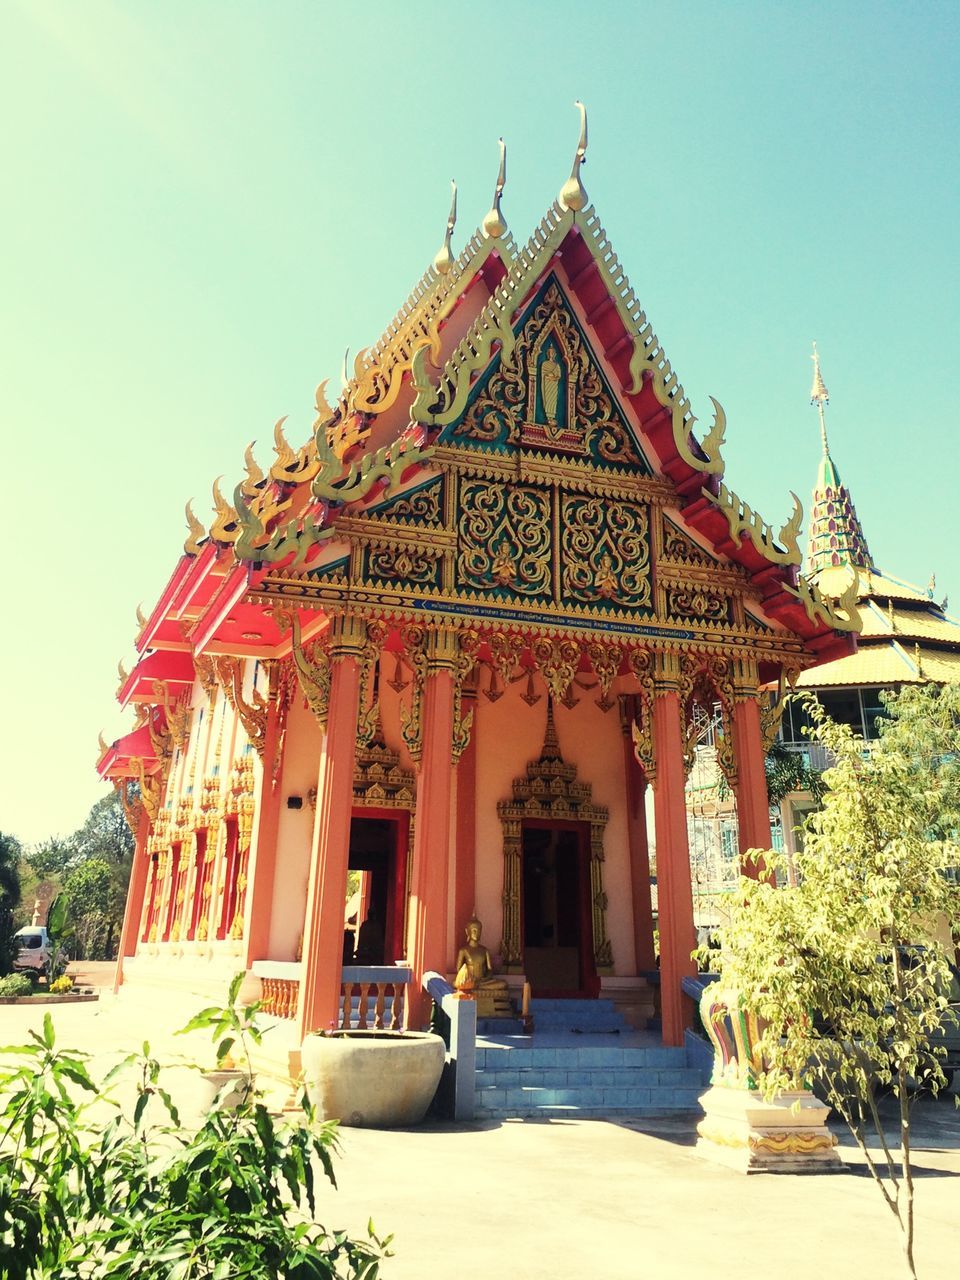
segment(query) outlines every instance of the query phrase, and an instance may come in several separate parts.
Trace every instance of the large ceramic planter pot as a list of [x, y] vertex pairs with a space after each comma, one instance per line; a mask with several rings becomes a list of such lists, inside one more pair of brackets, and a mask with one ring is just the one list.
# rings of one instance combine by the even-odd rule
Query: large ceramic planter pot
[[394, 1128], [419, 1124], [425, 1116], [440, 1081], [445, 1058], [445, 1045], [441, 1038], [433, 1033], [366, 1030], [340, 1030], [329, 1033], [308, 1035], [303, 1044], [301, 1057], [307, 1095], [322, 1119], [338, 1119], [342, 1125], [356, 1127]]

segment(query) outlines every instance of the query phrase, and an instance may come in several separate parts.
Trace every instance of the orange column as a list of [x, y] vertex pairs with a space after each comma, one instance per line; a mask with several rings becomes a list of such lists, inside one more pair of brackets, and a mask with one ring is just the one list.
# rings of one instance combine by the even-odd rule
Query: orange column
[[327, 725], [318, 779], [317, 810], [303, 936], [303, 962], [297, 1020], [300, 1038], [338, 1023], [343, 937], [343, 922], [347, 876], [360, 687], [360, 657], [366, 629], [362, 621], [349, 615], [333, 619], [329, 653], [331, 665]]
[[649, 868], [649, 852], [646, 819], [646, 801], [647, 781], [643, 768], [637, 760], [632, 740], [630, 722], [623, 724], [624, 735], [623, 739], [627, 803], [627, 829], [630, 860], [636, 966], [638, 972], [656, 968]]
[[114, 987], [114, 993], [118, 991], [123, 981], [123, 962], [126, 957], [135, 955], [138, 943], [147, 882], [152, 863], [145, 850], [150, 830], [149, 817], [141, 803], [130, 877], [118, 950]]
[[691, 956], [695, 941], [686, 811], [681, 704], [678, 689], [679, 661], [671, 655], [661, 655], [659, 662], [653, 709], [653, 723], [656, 770], [654, 793], [658, 885], [661, 993], [663, 1040], [667, 1045], [682, 1045], [685, 1027], [689, 1025], [688, 1002], [681, 992], [681, 978], [696, 975], [696, 965]]
[[427, 660], [421, 699], [421, 749], [417, 785], [417, 809], [410, 896], [409, 953], [413, 970], [413, 983], [409, 994], [408, 1021], [412, 1028], [418, 1029], [428, 1018], [430, 1001], [420, 985], [423, 974], [429, 970], [446, 971], [448, 873], [450, 850], [450, 812], [453, 794], [454, 671], [457, 652], [457, 633], [443, 627], [427, 634]]
[[736, 751], [738, 780], [736, 790], [736, 799], [742, 874], [754, 877], [763, 876], [763, 863], [744, 862], [742, 855], [749, 849], [769, 850], [771, 846], [771, 832], [759, 703], [757, 699], [757, 673], [754, 663], [738, 665], [733, 714], [734, 745]]
[[454, 921], [455, 945], [459, 946], [463, 928], [476, 909], [476, 779], [477, 758], [476, 751], [476, 693], [464, 690], [463, 703], [465, 713], [474, 710], [473, 728], [456, 768], [457, 794], [454, 908], [455, 917]]
[[271, 670], [271, 685], [264, 739], [259, 800], [256, 823], [248, 859], [245, 908], [247, 939], [245, 953], [245, 967], [249, 969], [254, 960], [268, 959], [269, 941], [277, 850], [277, 835], [281, 798], [279, 770], [280, 763], [277, 758], [282, 721], [287, 705], [280, 700], [286, 697], [286, 689]]

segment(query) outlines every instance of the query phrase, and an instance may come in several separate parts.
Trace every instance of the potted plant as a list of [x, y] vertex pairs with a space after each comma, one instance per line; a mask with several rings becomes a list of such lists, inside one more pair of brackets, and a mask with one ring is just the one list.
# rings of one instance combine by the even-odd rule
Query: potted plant
[[260, 1000], [244, 1006], [239, 1001], [239, 994], [246, 975], [241, 971], [234, 975], [229, 987], [226, 1005], [208, 1007], [198, 1012], [176, 1034], [184, 1034], [204, 1029], [210, 1031], [215, 1053], [215, 1067], [200, 1071], [210, 1088], [209, 1097], [205, 1100], [208, 1106], [218, 1097], [224, 1106], [236, 1109], [248, 1105], [254, 1094], [255, 1075], [251, 1055], [251, 1044], [260, 1046], [264, 1032], [257, 1024], [256, 1015], [262, 1006]]

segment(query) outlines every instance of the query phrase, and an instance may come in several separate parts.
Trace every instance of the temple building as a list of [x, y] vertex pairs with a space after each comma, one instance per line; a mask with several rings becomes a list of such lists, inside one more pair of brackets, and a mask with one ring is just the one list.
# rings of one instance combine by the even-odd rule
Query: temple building
[[[724, 483], [724, 410], [699, 437], [691, 405], [589, 201], [580, 175], [587, 143], [585, 116], [571, 174], [526, 243], [514, 242], [503, 214], [504, 152], [491, 209], [456, 253], [456, 190], [441, 249], [380, 338], [360, 354], [335, 401], [319, 386], [312, 434], [294, 446], [277, 423], [274, 459], [261, 465], [248, 448], [244, 472], [228, 498], [215, 484], [213, 518], [205, 524], [188, 508], [189, 535], [160, 597], [139, 621], [134, 669], [121, 672], [119, 701], [136, 712], [131, 732], [101, 749], [98, 770], [123, 790], [136, 840], [117, 981], [189, 991], [222, 982], [239, 967], [258, 975], [299, 1036], [340, 1022], [344, 957], [412, 970], [405, 1017], [421, 1026], [430, 1012], [421, 979], [432, 970], [452, 977], [467, 922], [477, 916], [496, 969], [514, 994], [528, 981], [535, 996], [643, 1000], [644, 974], [655, 967], [648, 841], [656, 838], [663, 1041], [677, 1046], [691, 1012], [680, 982], [693, 972], [694, 927], [685, 788], [703, 715], [717, 716], [717, 758], [736, 806], [738, 852], [771, 844], [763, 755], [779, 726], [763, 690], [828, 661], [853, 662], [859, 614], [854, 590], [828, 591], [800, 573], [800, 505], [775, 529]], [[344, 939], [348, 877], [356, 893], [364, 938]], [[894, 596], [895, 623], [903, 627], [908, 602]]]

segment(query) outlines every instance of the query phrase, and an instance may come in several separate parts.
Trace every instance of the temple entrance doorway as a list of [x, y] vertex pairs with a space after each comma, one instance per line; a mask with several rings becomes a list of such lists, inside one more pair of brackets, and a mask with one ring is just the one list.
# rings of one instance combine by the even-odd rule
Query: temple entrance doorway
[[593, 959], [589, 889], [589, 824], [526, 819], [522, 826], [522, 922], [523, 966], [534, 997], [578, 997], [598, 995], [599, 984]]
[[354, 908], [353, 941], [347, 937], [348, 925], [345, 920], [344, 962], [360, 965], [392, 964], [403, 957], [404, 913], [409, 818], [406, 812], [364, 810], [354, 811], [351, 821], [348, 870], [360, 873]]

